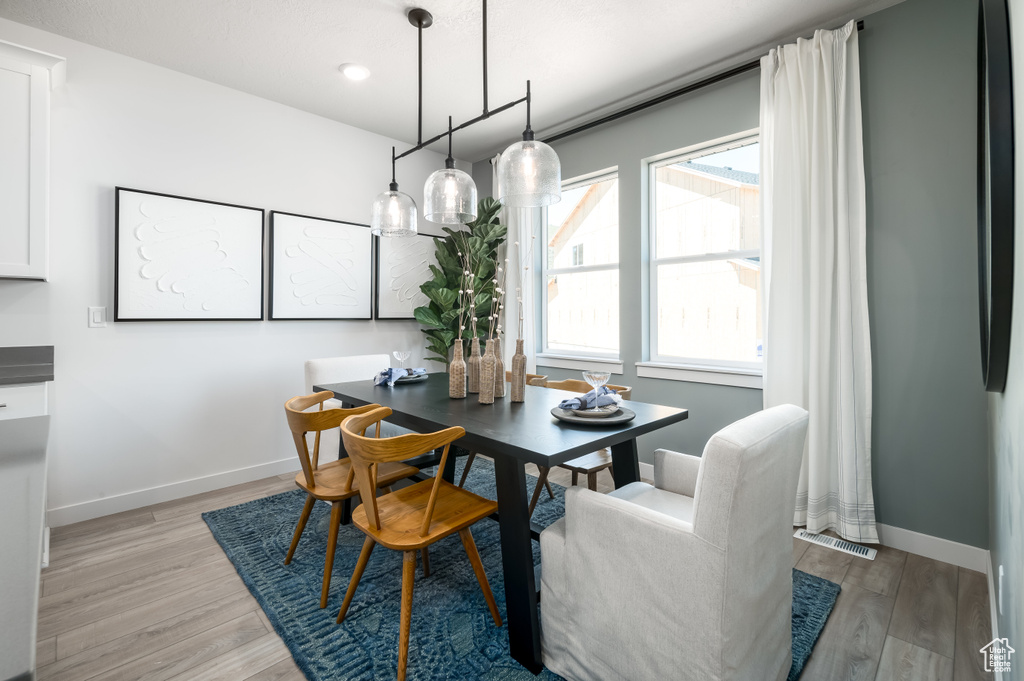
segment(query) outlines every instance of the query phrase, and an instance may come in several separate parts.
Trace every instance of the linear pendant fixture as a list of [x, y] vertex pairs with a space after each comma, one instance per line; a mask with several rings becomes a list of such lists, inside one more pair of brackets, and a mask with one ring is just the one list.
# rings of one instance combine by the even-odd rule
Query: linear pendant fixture
[[498, 200], [504, 205], [512, 207], [540, 207], [560, 201], [560, 165], [557, 155], [551, 147], [535, 139], [530, 123], [531, 105], [531, 88], [528, 80], [526, 96], [492, 109], [488, 105], [487, 42], [487, 0], [482, 0], [483, 72], [483, 113], [454, 127], [450, 116], [447, 131], [424, 141], [422, 134], [423, 102], [423, 55], [422, 34], [433, 22], [433, 16], [423, 8], [412, 8], [407, 14], [408, 21], [418, 29], [418, 125], [416, 145], [399, 154], [392, 150], [392, 179], [389, 191], [379, 195], [372, 206], [371, 226], [374, 234], [382, 236], [408, 236], [416, 233], [416, 205], [412, 198], [398, 191], [395, 169], [398, 160], [448, 137], [449, 148], [444, 168], [433, 173], [424, 185], [424, 216], [428, 221], [444, 224], [463, 224], [476, 219], [477, 190], [471, 176], [455, 167], [452, 152], [452, 134], [525, 102], [527, 106], [527, 119], [522, 141], [514, 143], [503, 154], [499, 165]]

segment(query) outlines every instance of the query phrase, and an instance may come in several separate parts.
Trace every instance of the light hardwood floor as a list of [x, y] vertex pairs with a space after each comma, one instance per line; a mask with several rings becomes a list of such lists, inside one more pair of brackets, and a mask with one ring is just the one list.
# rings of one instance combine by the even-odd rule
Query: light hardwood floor
[[[292, 473], [53, 530], [50, 567], [43, 571], [38, 633], [38, 680], [195, 681], [205, 679], [279, 681], [305, 678], [202, 521], [200, 513], [295, 488]], [[793, 539], [794, 566], [842, 584], [842, 593], [802, 676], [803, 681], [938, 681], [986, 679], [978, 650], [991, 639], [986, 579], [982, 574], [884, 547], [873, 562]], [[556, 467], [549, 476], [553, 483], [569, 485], [570, 472]], [[612, 489], [608, 472], [599, 475], [599, 491]]]

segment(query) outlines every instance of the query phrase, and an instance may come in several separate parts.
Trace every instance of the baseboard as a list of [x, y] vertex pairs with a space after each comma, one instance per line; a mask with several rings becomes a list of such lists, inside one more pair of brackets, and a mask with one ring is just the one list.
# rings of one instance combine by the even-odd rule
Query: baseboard
[[654, 469], [653, 465], [648, 463], [640, 462], [639, 467], [640, 474], [642, 479], [649, 480], [654, 480]]
[[[990, 605], [990, 612], [992, 640], [999, 639], [998, 626], [997, 580], [993, 570], [990, 551], [986, 551], [986, 573]], [[1003, 681], [1003, 671], [997, 671], [992, 674], [994, 674], [994, 681]]]
[[880, 544], [983, 573], [987, 571], [988, 557], [988, 550], [888, 525], [877, 524]]
[[177, 499], [293, 471], [297, 468], [295, 456], [281, 460], [154, 487], [66, 506], [48, 509], [49, 527], [57, 527]]

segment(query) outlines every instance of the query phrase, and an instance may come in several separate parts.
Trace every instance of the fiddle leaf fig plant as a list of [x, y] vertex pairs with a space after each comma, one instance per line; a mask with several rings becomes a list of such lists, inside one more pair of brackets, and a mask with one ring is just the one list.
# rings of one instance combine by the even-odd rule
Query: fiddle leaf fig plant
[[433, 277], [419, 287], [431, 302], [414, 310], [415, 319], [424, 327], [427, 350], [435, 354], [426, 358], [448, 365], [449, 349], [461, 339], [486, 337], [492, 299], [495, 293], [495, 277], [497, 262], [497, 249], [505, 241], [506, 229], [499, 221], [500, 202], [486, 196], [478, 202], [478, 217], [459, 231], [444, 226], [445, 237], [434, 237], [436, 264], [429, 266]]

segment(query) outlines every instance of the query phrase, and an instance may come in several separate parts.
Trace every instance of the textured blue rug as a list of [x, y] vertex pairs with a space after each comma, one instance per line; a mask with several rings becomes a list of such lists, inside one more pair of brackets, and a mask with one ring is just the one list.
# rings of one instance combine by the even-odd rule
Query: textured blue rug
[[[402, 557], [398, 551], [374, 550], [344, 623], [338, 626], [334, 621], [365, 536], [352, 526], [341, 526], [328, 606], [322, 610], [318, 608], [329, 518], [329, 504], [316, 504], [290, 566], [282, 565], [306, 494], [297, 490], [202, 514], [206, 523], [310, 681], [372, 681], [396, 676]], [[425, 580], [417, 567], [407, 678], [411, 681], [444, 679], [498, 681], [556, 681], [561, 678], [547, 670], [535, 677], [509, 656], [507, 629], [495, 627], [459, 538], [453, 535], [430, 548], [431, 576]], [[794, 569], [793, 664], [790, 681], [797, 678], [835, 602], [840, 586]], [[506, 611], [497, 523], [485, 520], [473, 527], [473, 534], [500, 612]], [[484, 497], [495, 498], [493, 468], [488, 460], [477, 458], [465, 486]], [[564, 514], [562, 488], [554, 484], [555, 500], [543, 493], [532, 518], [545, 527]], [[534, 543], [535, 562], [540, 560], [538, 544]]]

